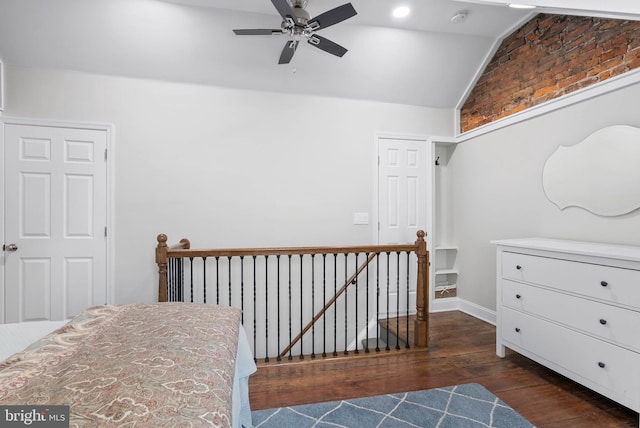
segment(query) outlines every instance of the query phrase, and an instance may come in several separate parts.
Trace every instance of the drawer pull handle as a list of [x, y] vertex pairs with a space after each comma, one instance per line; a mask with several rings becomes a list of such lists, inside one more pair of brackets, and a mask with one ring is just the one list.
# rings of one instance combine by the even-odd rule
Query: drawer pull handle
[[602, 287], [606, 287], [608, 286], [608, 282], [606, 281], [601, 281], [600, 283]]
[[516, 268], [518, 270], [522, 270], [522, 266], [521, 265], [517, 265]]
[[605, 325], [607, 324], [607, 320], [603, 319], [600, 319], [599, 321], [601, 325]]
[[521, 329], [517, 327], [516, 326], [515, 331], [519, 333], [521, 330]]
[[520, 294], [516, 294], [516, 298], [519, 299], [521, 299], [522, 296]]
[[598, 366], [601, 368], [605, 368], [606, 364], [603, 362], [598, 362]]

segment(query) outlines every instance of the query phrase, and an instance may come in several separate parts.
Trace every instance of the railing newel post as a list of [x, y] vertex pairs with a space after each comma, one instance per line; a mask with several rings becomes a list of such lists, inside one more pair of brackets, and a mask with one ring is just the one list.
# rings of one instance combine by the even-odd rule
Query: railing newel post
[[417, 233], [416, 247], [417, 263], [416, 305], [416, 319], [414, 325], [414, 342], [416, 347], [428, 348], [428, 332], [429, 278], [429, 254], [427, 248], [427, 244], [425, 240], [426, 233], [420, 229]]
[[160, 302], [167, 302], [167, 243], [168, 237], [164, 234], [159, 234], [157, 237], [156, 258], [156, 262], [158, 266], [159, 279], [158, 300]]

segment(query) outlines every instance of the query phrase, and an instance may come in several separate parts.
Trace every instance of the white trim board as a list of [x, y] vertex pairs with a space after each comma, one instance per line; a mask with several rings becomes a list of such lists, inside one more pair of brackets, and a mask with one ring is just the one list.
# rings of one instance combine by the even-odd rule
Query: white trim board
[[3, 64], [1, 60], [0, 61], [0, 114], [4, 109], [4, 73]]

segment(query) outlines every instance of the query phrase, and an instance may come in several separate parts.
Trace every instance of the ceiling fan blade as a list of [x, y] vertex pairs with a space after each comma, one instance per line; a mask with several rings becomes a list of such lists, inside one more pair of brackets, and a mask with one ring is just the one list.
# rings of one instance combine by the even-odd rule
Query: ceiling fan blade
[[329, 27], [343, 21], [358, 14], [350, 2], [323, 13], [308, 21], [308, 24], [313, 31]]
[[234, 29], [233, 32], [237, 35], [280, 35], [284, 32], [280, 29]]
[[294, 15], [292, 7], [288, 0], [271, 0], [273, 4], [283, 19], [286, 20], [288, 16], [290, 18], [294, 18], [295, 15]]
[[309, 38], [308, 43], [324, 51], [339, 57], [342, 57], [348, 50], [334, 42], [323, 37], [315, 34], [314, 34]]
[[299, 40], [289, 40], [285, 45], [283, 49], [278, 64], [286, 64], [290, 63], [290, 62], [293, 57], [299, 43]]

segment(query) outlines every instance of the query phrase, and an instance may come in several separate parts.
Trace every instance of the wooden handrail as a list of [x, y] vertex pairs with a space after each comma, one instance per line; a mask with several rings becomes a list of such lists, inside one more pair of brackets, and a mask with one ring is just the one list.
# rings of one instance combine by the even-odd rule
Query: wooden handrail
[[304, 335], [326, 312], [337, 300], [356, 279], [369, 263], [377, 257], [377, 253], [371, 253], [367, 259], [347, 281], [325, 305], [313, 318], [296, 337], [279, 355], [283, 358], [292, 349], [295, 344], [301, 340]]
[[168, 257], [225, 257], [254, 256], [291, 255], [332, 254], [339, 254], [383, 252], [411, 252], [416, 251], [416, 244], [396, 244], [392, 245], [347, 246], [341, 247], [293, 247], [271, 248], [239, 248], [217, 249], [191, 249], [167, 248], [166, 252]]

